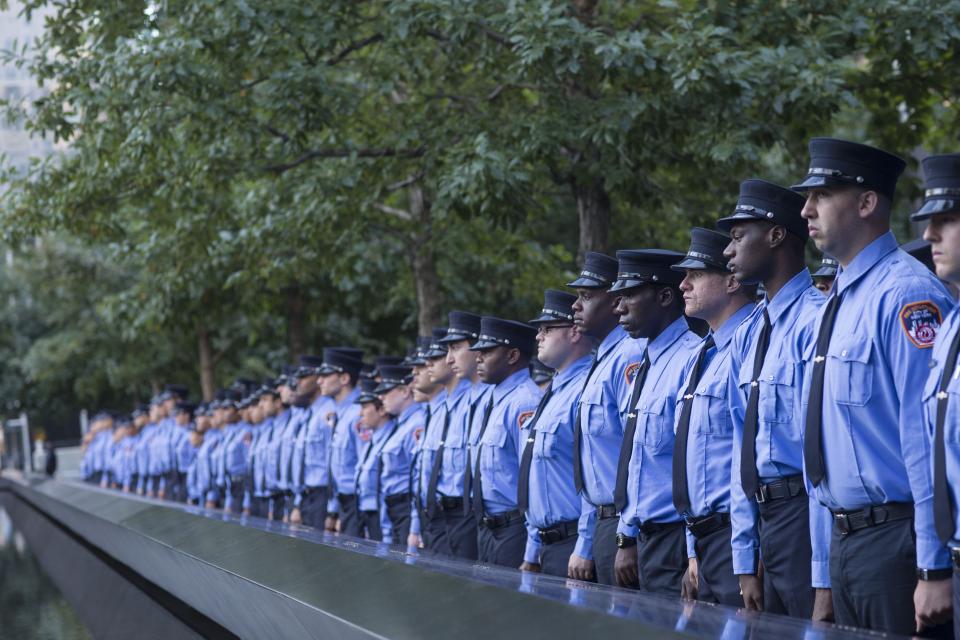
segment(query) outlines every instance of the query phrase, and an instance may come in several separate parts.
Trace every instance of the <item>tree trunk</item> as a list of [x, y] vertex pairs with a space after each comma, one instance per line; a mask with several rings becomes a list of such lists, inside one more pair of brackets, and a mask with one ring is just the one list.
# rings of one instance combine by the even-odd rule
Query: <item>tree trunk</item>
[[573, 179], [572, 184], [573, 194], [577, 203], [579, 226], [579, 241], [577, 259], [577, 264], [583, 265], [584, 256], [587, 251], [608, 252], [608, 242], [611, 219], [611, 203], [609, 195], [606, 191], [603, 178], [582, 178], [578, 176]]
[[307, 351], [305, 323], [305, 311], [306, 303], [299, 283], [294, 283], [287, 291], [287, 324], [289, 345], [291, 361], [295, 362]]
[[199, 319], [196, 324], [202, 393], [204, 401], [208, 402], [213, 400], [215, 387], [214, 372], [215, 367], [213, 350], [209, 333], [203, 321]]
[[413, 237], [413, 245], [411, 249], [418, 308], [418, 325], [419, 335], [430, 335], [431, 328], [441, 324], [441, 293], [432, 242], [432, 233], [430, 207], [424, 196], [421, 188], [417, 185], [409, 187], [410, 212], [418, 225]]

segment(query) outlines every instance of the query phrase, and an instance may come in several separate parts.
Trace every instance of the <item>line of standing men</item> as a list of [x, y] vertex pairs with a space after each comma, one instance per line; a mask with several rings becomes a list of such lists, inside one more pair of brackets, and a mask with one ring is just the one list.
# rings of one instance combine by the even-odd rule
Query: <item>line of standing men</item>
[[[195, 433], [187, 431], [194, 409], [173, 386], [135, 419], [129, 435], [113, 440], [123, 459], [146, 457], [146, 463], [109, 470], [113, 482], [126, 489], [314, 526], [468, 559], [794, 616], [900, 633], [949, 631], [956, 567], [960, 473], [955, 444], [958, 331], [954, 301], [931, 271], [899, 248], [890, 230], [891, 202], [905, 161], [880, 149], [842, 140], [817, 138], [810, 141], [810, 167], [803, 181], [789, 189], [759, 179], [744, 181], [733, 213], [717, 221], [718, 230], [694, 228], [686, 254], [656, 249], [617, 251], [617, 259], [591, 252], [569, 291], [547, 290], [540, 316], [526, 323], [456, 311], [403, 361], [381, 361], [365, 375], [359, 350], [333, 347], [255, 389], [239, 384], [197, 412]], [[926, 159], [927, 201], [914, 218], [932, 220], [926, 234], [940, 278], [960, 285], [960, 161], [956, 155]], [[832, 287], [819, 290], [805, 265], [805, 247], [809, 239], [831, 257], [815, 276], [836, 276]], [[534, 383], [530, 365], [535, 356], [556, 374]], [[692, 329], [693, 318], [709, 327], [704, 337]], [[88, 465], [94, 482], [103, 471]]]

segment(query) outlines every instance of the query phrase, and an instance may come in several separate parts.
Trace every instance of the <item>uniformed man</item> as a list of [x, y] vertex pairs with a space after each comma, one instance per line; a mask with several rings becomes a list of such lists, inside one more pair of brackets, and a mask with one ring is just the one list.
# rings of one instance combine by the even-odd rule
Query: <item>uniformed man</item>
[[[942, 562], [944, 551], [939, 552], [937, 568], [927, 572], [927, 578], [943, 578], [928, 581], [921, 598], [915, 598], [917, 630], [941, 624], [949, 619], [952, 607], [954, 635], [960, 635], [960, 551], [957, 504], [960, 487], [960, 445], [960, 421], [958, 349], [960, 344], [960, 308], [956, 307], [947, 313], [932, 352], [931, 369], [923, 394], [925, 429], [932, 455], [934, 533], [952, 555], [952, 571], [939, 568], [949, 566]], [[913, 222], [930, 221], [922, 237], [930, 243], [932, 260], [939, 278], [955, 286], [960, 284], [960, 153], [927, 157], [923, 162], [926, 189], [923, 206], [910, 217]]]
[[409, 541], [413, 547], [413, 542], [422, 543], [424, 548], [434, 552], [450, 555], [450, 548], [446, 538], [446, 527], [441, 513], [429, 513], [429, 475], [433, 465], [436, 449], [426, 445], [430, 437], [431, 426], [439, 425], [442, 430], [442, 422], [434, 421], [433, 416], [442, 412], [447, 394], [447, 390], [430, 376], [429, 363], [426, 356], [446, 333], [446, 327], [434, 327], [431, 336], [420, 342], [418, 350], [412, 359], [414, 390], [422, 396], [418, 400], [425, 403], [425, 423], [424, 430], [417, 440], [412, 469], [412, 488], [414, 508], [410, 532], [419, 539]]
[[481, 562], [518, 568], [523, 561], [526, 539], [524, 520], [517, 503], [521, 432], [525, 424], [535, 413], [542, 393], [530, 377], [528, 367], [530, 359], [536, 351], [536, 329], [529, 324], [486, 316], [481, 319], [480, 337], [470, 349], [477, 354], [477, 371], [481, 381], [494, 386], [484, 406], [476, 450], [471, 452], [472, 473], [470, 486], [473, 511], [478, 524], [478, 558]]
[[482, 403], [491, 386], [480, 381], [477, 371], [476, 355], [469, 350], [479, 337], [481, 316], [463, 311], [453, 311], [448, 314], [448, 328], [445, 336], [438, 341], [446, 347], [446, 364], [459, 387], [466, 384], [466, 390], [451, 408], [450, 421], [440, 449], [439, 464], [435, 459], [437, 494], [437, 508], [441, 512], [450, 554], [456, 557], [472, 560], [477, 560], [477, 526], [473, 512], [464, 496], [470, 441], [472, 425], [479, 424], [482, 411]]
[[296, 392], [298, 385], [298, 371], [304, 373], [311, 367], [310, 360], [303, 360], [301, 355], [301, 366], [288, 368], [284, 383], [279, 388], [282, 403], [287, 407], [285, 412], [284, 427], [277, 433], [271, 444], [271, 460], [276, 460], [276, 470], [273, 491], [273, 519], [288, 522], [293, 509], [293, 492], [291, 486], [291, 478], [292, 462], [297, 436], [302, 425], [306, 412], [305, 400], [299, 399]]
[[415, 434], [424, 428], [424, 415], [422, 406], [413, 400], [413, 394], [410, 385], [412, 381], [412, 367], [400, 364], [392, 365], [382, 364], [377, 367], [380, 381], [374, 391], [380, 396], [385, 411], [397, 420], [397, 431], [381, 448], [380, 492], [384, 506], [385, 517], [382, 526], [384, 538], [396, 546], [405, 547], [410, 533], [411, 511], [410, 476], [413, 457], [416, 445]]
[[210, 403], [202, 403], [198, 406], [195, 416], [195, 428], [190, 435], [190, 440], [196, 451], [193, 464], [188, 470], [186, 484], [187, 488], [188, 504], [203, 506], [205, 501], [204, 491], [200, 486], [199, 479], [202, 468], [205, 463], [201, 461], [206, 434], [210, 430], [212, 411]]
[[816, 339], [808, 351], [809, 389], [804, 437], [804, 467], [818, 499], [835, 514], [830, 550], [830, 580], [837, 623], [905, 634], [915, 629], [914, 590], [920, 602], [942, 577], [928, 572], [947, 566], [948, 560], [932, 530], [930, 450], [922, 428], [922, 386], [916, 382], [926, 377], [933, 342], [944, 315], [954, 306], [945, 289], [923, 265], [899, 249], [889, 226], [895, 185], [906, 164], [902, 159], [876, 148], [841, 140], [817, 138], [810, 141], [810, 168], [807, 176], [795, 189], [808, 195], [802, 214], [817, 248], [835, 258], [841, 266], [831, 294], [819, 314], [815, 330]]
[[562, 577], [567, 577], [570, 557], [579, 542], [578, 532], [581, 519], [586, 521], [592, 511], [576, 489], [573, 480], [573, 437], [579, 399], [592, 359], [593, 342], [573, 325], [573, 306], [577, 296], [562, 291], [547, 290], [540, 315], [529, 323], [537, 327], [538, 360], [545, 366], [557, 372], [551, 378], [534, 416], [524, 424], [517, 502], [519, 509], [524, 512], [528, 533], [521, 570], [537, 571]]
[[733, 366], [732, 343], [735, 332], [754, 309], [755, 287], [739, 283], [729, 271], [724, 250], [731, 239], [726, 235], [709, 229], [695, 228], [691, 230], [691, 244], [685, 258], [672, 268], [686, 273], [679, 286], [683, 296], [685, 315], [706, 321], [710, 329], [686, 367], [687, 374], [676, 399], [672, 489], [674, 506], [687, 523], [688, 574], [682, 592], [686, 597], [738, 607], [743, 603], [732, 563], [730, 513], [733, 432], [729, 411], [728, 384]]
[[251, 459], [249, 465], [252, 475], [250, 490], [248, 515], [265, 518], [269, 517], [272, 491], [268, 484], [270, 455], [270, 446], [275, 430], [278, 426], [277, 417], [283, 408], [280, 399], [275, 379], [270, 378], [263, 381], [259, 391], [258, 410], [262, 421], [251, 447]]
[[[434, 384], [442, 387], [431, 413], [424, 440], [424, 461], [430, 456], [432, 463], [421, 467], [426, 474], [425, 510], [430, 521], [439, 520], [438, 526], [444, 528], [445, 546], [437, 551], [461, 557], [475, 558], [476, 529], [465, 531], [463, 503], [461, 493], [463, 486], [465, 457], [458, 459], [448, 454], [466, 453], [465, 424], [470, 405], [471, 380], [457, 375], [453, 369], [454, 360], [449, 355], [447, 338], [451, 336], [449, 326], [441, 329], [424, 355], [427, 365], [427, 372]], [[473, 533], [473, 545], [463, 539]], [[461, 324], [459, 317], [451, 315], [456, 323]]]
[[208, 509], [220, 508], [222, 502], [222, 495], [217, 485], [216, 477], [218, 452], [223, 436], [223, 417], [222, 406], [227, 400], [228, 392], [220, 389], [215, 395], [215, 399], [210, 405], [209, 428], [204, 434], [204, 439], [197, 456], [196, 492], [201, 498], [201, 504]]
[[[743, 607], [809, 619], [814, 612], [814, 588], [818, 589], [816, 619], [829, 619], [830, 605], [828, 554], [831, 516], [806, 490], [803, 475], [801, 434], [802, 384], [805, 368], [805, 351], [814, 338], [813, 323], [826, 298], [814, 288], [804, 258], [808, 234], [806, 221], [800, 215], [805, 199], [795, 192], [764, 180], [744, 180], [734, 213], [720, 220], [717, 226], [730, 232], [731, 241], [725, 252], [731, 270], [740, 283], [763, 284], [767, 293], [754, 315], [737, 331], [731, 351], [731, 416], [734, 432], [732, 491], [733, 564], [743, 593]], [[819, 273], [824, 274], [831, 259], [825, 257]]]
[[161, 406], [161, 417], [150, 446], [150, 474], [153, 480], [154, 494], [158, 499], [171, 499], [171, 494], [177, 487], [168, 487], [168, 482], [176, 477], [175, 459], [174, 455], [175, 441], [180, 435], [175, 420], [176, 406], [178, 402], [187, 400], [189, 393], [187, 386], [176, 384], [169, 384], [165, 386]]
[[147, 408], [138, 403], [131, 414], [132, 427], [131, 434], [127, 437], [124, 447], [124, 457], [121, 484], [122, 490], [127, 493], [135, 492], [138, 484], [137, 463], [137, 452], [142, 430], [147, 423]]
[[136, 446], [136, 473], [137, 479], [136, 492], [140, 495], [153, 496], [152, 480], [150, 476], [150, 450], [153, 437], [162, 417], [162, 411], [160, 407], [163, 399], [162, 394], [158, 394], [151, 399], [145, 424], [141, 431], [140, 437]]
[[382, 499], [381, 484], [382, 454], [384, 446], [397, 434], [398, 422], [385, 408], [380, 398], [375, 392], [377, 383], [373, 376], [360, 381], [360, 393], [355, 401], [360, 407], [360, 421], [365, 430], [365, 436], [361, 438], [362, 444], [358, 454], [358, 461], [355, 481], [360, 524], [362, 537], [376, 541], [382, 541], [384, 536], [383, 524], [386, 519], [386, 506]]
[[838, 270], [838, 264], [836, 260], [826, 255], [823, 255], [819, 267], [812, 275], [813, 282], [816, 289], [826, 295], [830, 293]]
[[186, 503], [188, 496], [187, 477], [190, 467], [194, 465], [197, 450], [190, 438], [190, 434], [194, 429], [194, 414], [197, 408], [197, 404], [182, 400], [175, 403], [174, 424], [171, 430], [170, 438], [171, 454], [171, 469], [168, 474], [167, 481], [167, 499], [179, 502]]
[[297, 392], [296, 405], [305, 407], [305, 414], [299, 418], [301, 425], [296, 436], [291, 463], [291, 489], [293, 493], [293, 506], [289, 521], [323, 529], [327, 516], [327, 508], [330, 497], [329, 485], [330, 479], [330, 444], [333, 433], [331, 429], [330, 416], [336, 413], [333, 399], [323, 393], [318, 376], [324, 360], [311, 356], [302, 356], [301, 368], [297, 373]]
[[684, 257], [677, 252], [652, 249], [618, 251], [619, 273], [611, 291], [621, 296], [617, 308], [621, 324], [633, 339], [644, 338], [648, 341], [631, 390], [630, 400], [623, 406], [625, 430], [617, 467], [614, 504], [620, 513], [615, 570], [618, 583], [623, 586], [638, 585], [644, 592], [675, 596], [679, 593], [688, 564], [684, 523], [674, 506], [672, 492], [672, 461], [674, 444], [675, 402], [685, 375], [683, 367], [699, 350], [700, 338], [690, 330], [683, 312], [684, 304], [678, 286], [683, 277], [670, 267]]
[[250, 424], [242, 417], [241, 412], [249, 405], [248, 394], [251, 387], [255, 385], [254, 381], [246, 379], [238, 379], [233, 386], [233, 402], [227, 403], [222, 410], [224, 414], [223, 441], [218, 449], [222, 452], [219, 458], [218, 484], [224, 496], [224, 510], [236, 514], [241, 514], [243, 505], [243, 497], [246, 485], [246, 466], [251, 430]]
[[362, 363], [358, 350], [347, 348], [324, 348], [323, 353], [323, 362], [319, 370], [321, 381], [321, 393], [334, 401], [334, 406], [328, 414], [328, 423], [332, 431], [330, 471], [336, 493], [335, 499], [328, 503], [328, 511], [338, 513], [341, 533], [357, 537], [361, 535], [355, 483], [355, 475], [360, 443], [359, 416], [359, 406], [353, 403], [360, 392], [356, 387]]
[[601, 253], [587, 252], [580, 276], [566, 286], [575, 288], [578, 300], [573, 304], [574, 322], [580, 332], [596, 345], [595, 355], [581, 395], [574, 435], [574, 485], [587, 501], [587, 517], [581, 520], [576, 551], [570, 556], [569, 577], [584, 580], [596, 579], [601, 584], [616, 585], [614, 573], [618, 516], [614, 503], [614, 488], [620, 449], [623, 437], [622, 409], [629, 402], [630, 386], [640, 366], [646, 341], [631, 339], [618, 323], [619, 317], [616, 311], [619, 293], [608, 291], [617, 278], [617, 261]]

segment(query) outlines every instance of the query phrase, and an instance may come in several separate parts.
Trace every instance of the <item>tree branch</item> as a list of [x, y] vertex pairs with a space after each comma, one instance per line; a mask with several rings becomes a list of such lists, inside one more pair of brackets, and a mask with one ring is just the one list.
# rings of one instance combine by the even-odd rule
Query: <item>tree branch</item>
[[326, 60], [327, 66], [332, 66], [340, 62], [352, 53], [372, 44], [382, 41], [384, 38], [382, 34], [377, 34], [351, 43], [337, 54]]
[[295, 160], [287, 163], [264, 166], [264, 171], [275, 173], [281, 173], [299, 166], [311, 160], [321, 158], [345, 158], [349, 157], [366, 158], [382, 158], [391, 157], [408, 159], [422, 157], [426, 151], [425, 147], [420, 147], [413, 149], [394, 149], [390, 148], [374, 149], [321, 149], [308, 151]]
[[410, 221], [413, 219], [413, 215], [408, 211], [396, 208], [379, 202], [374, 202], [373, 207], [383, 212], [397, 217], [406, 221]]
[[387, 191], [394, 191], [408, 186], [420, 180], [424, 175], [422, 171], [409, 176], [403, 180], [397, 182], [389, 185], [386, 188]]

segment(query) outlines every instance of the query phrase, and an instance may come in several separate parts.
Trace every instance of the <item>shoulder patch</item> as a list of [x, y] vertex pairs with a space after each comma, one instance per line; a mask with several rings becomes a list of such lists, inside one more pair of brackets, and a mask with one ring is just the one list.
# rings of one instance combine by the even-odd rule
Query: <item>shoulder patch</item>
[[903, 330], [911, 342], [918, 348], [932, 348], [937, 334], [942, 322], [941, 312], [937, 305], [930, 300], [905, 305], [899, 312], [899, 317]]
[[413, 432], [414, 439], [419, 442], [423, 434], [424, 430], [424, 426], [420, 426], [416, 427]]
[[364, 442], [370, 442], [372, 435], [372, 430], [363, 426], [359, 421], [354, 426], [360, 439]]
[[536, 411], [523, 411], [518, 416], [518, 426], [522, 429], [526, 421], [533, 417]]
[[627, 366], [624, 372], [625, 378], [628, 385], [632, 385], [634, 380], [641, 365], [641, 362], [634, 362]]

